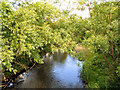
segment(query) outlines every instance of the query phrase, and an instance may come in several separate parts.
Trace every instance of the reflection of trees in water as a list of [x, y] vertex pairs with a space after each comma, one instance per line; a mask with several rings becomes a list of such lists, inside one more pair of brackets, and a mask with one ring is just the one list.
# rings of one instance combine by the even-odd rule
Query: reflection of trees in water
[[55, 80], [53, 78], [54, 76], [52, 72], [51, 72], [54, 66], [54, 62], [58, 62], [62, 64], [64, 64], [68, 54], [66, 53], [62, 53], [59, 51], [55, 53], [54, 53], [52, 58], [50, 59], [49, 55], [47, 58], [46, 56], [44, 60], [45, 62], [46, 63], [42, 65], [44, 66], [40, 66], [42, 67], [38, 70], [36, 70], [37, 72], [35, 78], [36, 76], [36, 82], [37, 80], [39, 84], [40, 82], [40, 87], [44, 87], [43, 88], [47, 87], [51, 87], [51, 84], [52, 86], [54, 82], [54, 85], [57, 84]]
[[21, 88], [47, 88], [51, 87], [52, 84], [50, 83], [53, 82], [53, 76], [51, 72], [52, 68], [53, 67], [47, 64], [45, 64], [43, 65], [38, 66], [41, 68], [34, 68], [30, 73], [29, 71], [30, 75], [29, 78], [25, 80], [26, 81], [22, 83], [24, 84], [20, 84], [16, 87]]
[[56, 51], [54, 54], [49, 53], [45, 53], [47, 54], [43, 56], [44, 60], [44, 64], [53, 64], [55, 62], [60, 62], [58, 63], [64, 64], [68, 54], [66, 53], [61, 53], [61, 51], [59, 49], [57, 53]]
[[66, 53], [61, 53], [60, 51], [53, 54], [53, 60], [54, 60], [62, 64], [64, 64], [68, 54]]
[[36, 76], [36, 82], [37, 80], [39, 84], [40, 82], [40, 86], [38, 87], [43, 87], [43, 88], [47, 87], [51, 87], [51, 83], [53, 80], [53, 76], [51, 72], [53, 67], [53, 66], [47, 63], [48, 64], [44, 64], [43, 67], [38, 70], [35, 71], [37, 71]]
[[[36, 80], [34, 80], [38, 82], [36, 83], [39, 83], [39, 87], [42, 88], [56, 87], [63, 87], [62, 83], [54, 78], [55, 77], [53, 71], [54, 66], [55, 64], [53, 58], [51, 61], [41, 66], [42, 67], [38, 70], [34, 70], [37, 71], [34, 77], [36, 77]], [[61, 60], [57, 62], [64, 62], [67, 56], [67, 54], [63, 54], [61, 59], [59, 59]], [[48, 57], [47, 60], [49, 60]], [[55, 57], [57, 57], [56, 55]], [[58, 55], [59, 57], [59, 54]]]

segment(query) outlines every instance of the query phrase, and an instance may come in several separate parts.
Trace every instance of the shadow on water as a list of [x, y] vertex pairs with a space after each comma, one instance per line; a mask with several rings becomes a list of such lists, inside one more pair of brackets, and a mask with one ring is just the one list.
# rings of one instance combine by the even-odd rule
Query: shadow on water
[[[79, 61], [72, 57], [68, 54], [67, 53], [63, 53], [57, 52], [59, 53], [55, 53], [49, 57], [47, 57], [44, 59], [45, 63], [44, 65], [36, 65], [38, 66], [34, 68], [27, 73], [27, 77], [25, 78], [24, 82], [20, 83], [14, 87], [17, 88], [83, 88], [83, 83], [81, 78], [80, 77], [80, 71], [82, 68], [82, 61]], [[79, 66], [78, 67], [78, 62], [81, 65]]]

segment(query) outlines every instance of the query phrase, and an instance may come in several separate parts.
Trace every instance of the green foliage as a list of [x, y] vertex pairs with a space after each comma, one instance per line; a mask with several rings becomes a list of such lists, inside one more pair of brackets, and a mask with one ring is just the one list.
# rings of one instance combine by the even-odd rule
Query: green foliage
[[[55, 19], [62, 16], [60, 10], [47, 3], [42, 2], [38, 2], [30, 4], [29, 3], [22, 5], [15, 11], [11, 9], [10, 5], [4, 2], [2, 2], [2, 39], [3, 43], [2, 48], [2, 60], [3, 70], [12, 72], [16, 73], [16, 67], [13, 67], [14, 63], [18, 64], [20, 66], [26, 66], [25, 62], [27, 58], [31, 59], [38, 63], [43, 63], [42, 54], [40, 53], [46, 52], [44, 53], [50, 52], [54, 53], [60, 49], [63, 52], [69, 52], [74, 48], [75, 44], [75, 43], [70, 36], [70, 35], [66, 30], [65, 28], [60, 27], [59, 23], [62, 23], [61, 20], [57, 20], [58, 23], [56, 23]], [[19, 60], [23, 60], [23, 64], [22, 61]], [[55, 22], [55, 27], [54, 25]]]
[[[72, 55], [77, 57], [80, 60], [85, 60], [82, 73], [83, 80], [87, 82], [87, 83], [86, 87], [91, 88], [105, 88], [118, 87], [120, 84], [119, 79], [120, 81], [120, 36], [118, 28], [118, 2], [103, 2], [98, 5], [95, 2], [93, 8], [90, 8], [90, 6], [88, 6], [89, 8], [91, 17], [83, 20], [81, 17], [76, 17], [76, 15], [74, 15], [68, 16], [69, 11], [65, 11], [65, 10], [62, 12], [58, 9], [54, 7], [50, 4], [44, 2], [28, 3], [27, 2], [21, 5], [15, 10], [12, 9], [10, 5], [5, 2], [1, 2], [2, 8], [0, 11], [2, 14], [2, 32], [0, 32], [2, 36], [2, 58], [0, 64], [2, 64], [3, 68], [3, 73], [4, 71], [7, 75], [11, 75], [11, 72], [15, 73], [24, 68], [27, 69], [26, 67], [31, 61], [31, 60], [38, 63], [43, 63], [42, 53], [51, 53], [58, 52], [56, 51], [60, 50], [63, 52], [71, 53]], [[81, 50], [79, 53], [75, 53], [74, 50], [76, 44], [79, 44], [86, 49]], [[86, 4], [83, 2], [79, 2], [79, 4]]]
[[118, 2], [105, 2], [98, 5], [96, 4], [94, 4], [94, 6], [90, 13], [91, 13], [91, 18], [89, 18], [89, 22], [90, 26], [89, 31], [86, 31], [86, 35], [85, 38], [82, 43], [89, 51], [89, 55], [84, 55], [86, 58], [83, 68], [82, 77], [83, 75], [83, 80], [84, 80], [88, 83], [87, 86], [87, 87], [92, 88], [108, 88], [119, 87], [120, 83], [119, 82], [119, 63], [120, 56], [119, 58], [120, 52], [120, 35], [118, 29]]

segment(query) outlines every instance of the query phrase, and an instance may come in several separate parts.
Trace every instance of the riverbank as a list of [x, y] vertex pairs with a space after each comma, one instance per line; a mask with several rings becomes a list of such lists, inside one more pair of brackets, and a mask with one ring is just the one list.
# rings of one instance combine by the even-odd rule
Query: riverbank
[[[28, 68], [26, 69], [22, 67], [18, 67], [18, 72], [15, 73], [17, 74], [15, 74], [11, 72], [6, 71], [6, 73], [4, 70], [4, 75], [2, 72], [2, 87], [1, 85], [2, 89], [8, 88], [9, 86], [12, 87], [13, 85], [13, 83], [20, 81], [19, 80], [20, 77], [21, 79], [21, 75], [25, 72], [30, 72], [28, 71], [35, 67], [35, 65], [38, 63], [31, 61], [33, 62], [31, 62], [27, 65], [28, 64], [23, 64]], [[16, 77], [18, 79], [16, 82]], [[9, 84], [11, 84], [12, 82], [12, 85]], [[25, 60], [25, 62], [26, 62], [26, 61]], [[16, 66], [17, 68], [17, 65]]]

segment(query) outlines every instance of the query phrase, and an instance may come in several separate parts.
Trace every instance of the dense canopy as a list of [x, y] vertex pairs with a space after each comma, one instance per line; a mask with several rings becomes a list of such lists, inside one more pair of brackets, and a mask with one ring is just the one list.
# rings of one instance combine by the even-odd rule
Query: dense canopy
[[[84, 60], [82, 75], [83, 79], [86, 83], [86, 87], [93, 88], [102, 88], [119, 87], [120, 83], [120, 33], [118, 23], [119, 18], [118, 9], [119, 2], [101, 2], [98, 6], [95, 2], [93, 8], [88, 5], [90, 12], [91, 17], [87, 19], [83, 19], [74, 15], [69, 15], [67, 11], [61, 11], [57, 8], [47, 2], [25, 3], [21, 4], [15, 11], [11, 6], [11, 5], [6, 2], [1, 2], [2, 8], [0, 12], [2, 13], [2, 32], [0, 32], [2, 36], [2, 58], [0, 64], [2, 64], [2, 72], [5, 77], [14, 74], [18, 73], [22, 69], [28, 70], [28, 65], [33, 62], [44, 64], [42, 56], [47, 53], [53, 53], [59, 50], [63, 52], [67, 52], [76, 57], [80, 60]], [[76, 44], [81, 45], [85, 48], [76, 54], [75, 51]]]

